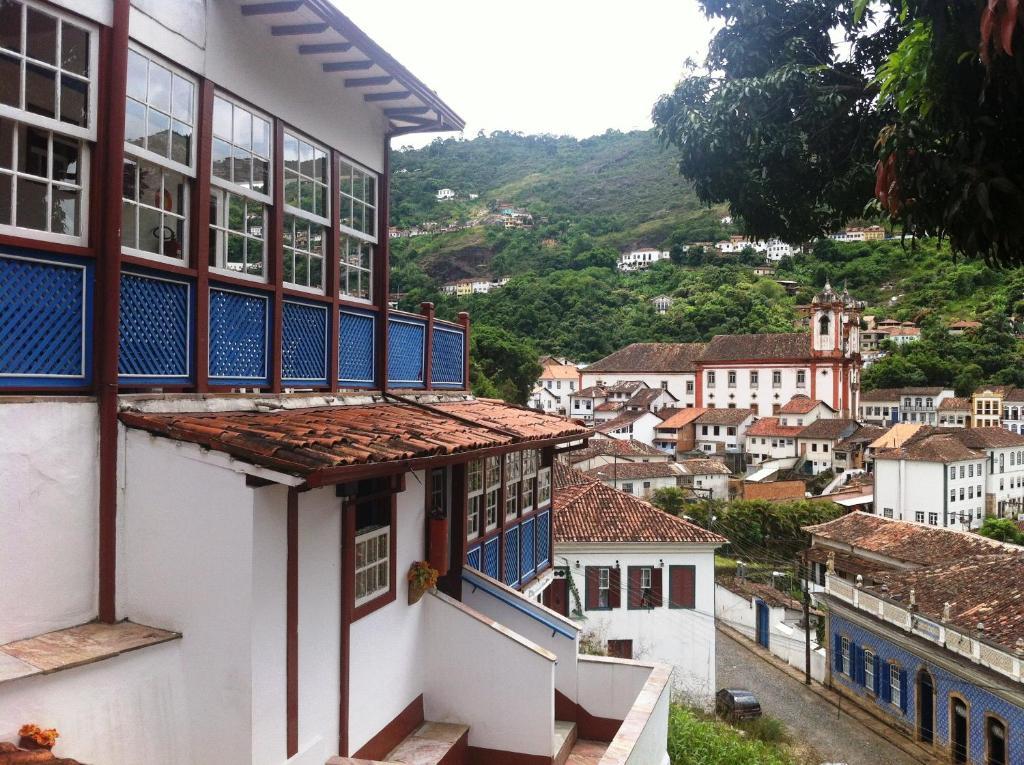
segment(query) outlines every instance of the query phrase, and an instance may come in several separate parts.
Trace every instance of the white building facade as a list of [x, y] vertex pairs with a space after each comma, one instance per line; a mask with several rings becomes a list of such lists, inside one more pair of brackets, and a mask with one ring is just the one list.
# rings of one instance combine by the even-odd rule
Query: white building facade
[[642, 249], [621, 253], [619, 254], [618, 263], [618, 270], [622, 272], [629, 272], [648, 269], [657, 262], [670, 259], [670, 253], [667, 251], [663, 251], [655, 249]]

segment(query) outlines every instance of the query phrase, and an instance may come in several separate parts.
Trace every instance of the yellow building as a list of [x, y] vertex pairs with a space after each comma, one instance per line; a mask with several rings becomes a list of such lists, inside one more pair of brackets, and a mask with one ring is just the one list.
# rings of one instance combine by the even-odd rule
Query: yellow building
[[971, 399], [972, 427], [997, 427], [1001, 426], [1003, 400], [1007, 392], [1007, 388], [1003, 386], [991, 386], [980, 388], [973, 393]]

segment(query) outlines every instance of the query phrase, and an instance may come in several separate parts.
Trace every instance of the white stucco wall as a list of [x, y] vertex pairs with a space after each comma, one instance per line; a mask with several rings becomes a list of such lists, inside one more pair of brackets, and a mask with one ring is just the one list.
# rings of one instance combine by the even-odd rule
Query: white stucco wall
[[[617, 559], [621, 568], [621, 607], [610, 610], [583, 610], [587, 620], [580, 624], [583, 633], [593, 633], [602, 640], [621, 639], [633, 641], [634, 660], [662, 662], [674, 666], [673, 683], [677, 691], [698, 702], [705, 702], [715, 692], [714, 567], [713, 548], [694, 545], [669, 546], [653, 545], [590, 546], [559, 544], [557, 553], [560, 562], [567, 560], [574, 583], [585, 609], [586, 593], [585, 571], [587, 566], [614, 566]], [[658, 567], [660, 560], [664, 560], [662, 579], [664, 607], [652, 609], [628, 609], [628, 566]], [[669, 572], [672, 565], [695, 565], [695, 609], [669, 608]]]
[[0, 644], [87, 622], [96, 617], [98, 584], [98, 424], [96, 403], [86, 399], [49, 400], [40, 399], [30, 403], [11, 403], [0, 398], [0, 536]]
[[609, 386], [621, 381], [642, 381], [652, 388], [660, 388], [662, 381], [668, 381], [667, 389], [678, 401], [671, 405], [682, 408], [695, 405], [695, 390], [687, 391], [687, 381], [691, 382], [691, 387], [695, 389], [695, 376], [693, 372], [685, 373], [681, 372], [669, 373], [615, 372], [589, 372], [584, 369], [581, 373], [582, 382], [581, 387], [586, 388], [597, 384], [599, 379]]

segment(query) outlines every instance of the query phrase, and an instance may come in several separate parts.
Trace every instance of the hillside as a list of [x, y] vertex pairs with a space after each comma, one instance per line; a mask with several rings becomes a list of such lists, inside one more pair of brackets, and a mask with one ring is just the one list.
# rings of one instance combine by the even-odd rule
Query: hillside
[[[751, 253], [726, 258], [684, 246], [725, 237], [731, 232], [719, 222], [726, 210], [703, 208], [676, 172], [672, 153], [661, 151], [650, 132], [609, 133], [586, 140], [502, 133], [470, 140], [437, 141], [422, 149], [393, 152], [392, 223], [398, 227], [470, 225], [455, 231], [391, 240], [392, 286], [403, 308], [415, 308], [424, 300], [435, 302], [442, 317], [468, 309], [474, 322], [475, 384], [481, 392], [523, 401], [536, 372], [534, 359], [542, 352], [591, 362], [632, 341], [703, 341], [716, 334], [788, 331], [799, 315], [797, 310], [828, 277], [866, 302], [868, 315], [920, 322], [925, 340], [894, 354], [865, 372], [865, 387], [928, 383], [966, 388], [974, 381], [1024, 384], [1023, 349], [1017, 329], [1024, 324], [1024, 270], [996, 271], [979, 262], [956, 262], [938, 240], [849, 244], [821, 241], [781, 264], [774, 278], [755, 276], [752, 266], [761, 261]], [[645, 272], [622, 274], [614, 269], [619, 250], [643, 246], [669, 249], [674, 257]], [[502, 290], [458, 299], [440, 294], [441, 284], [469, 277], [512, 277]], [[535, 218], [533, 228], [506, 229], [499, 225], [471, 225], [484, 219], [499, 199], [526, 209]], [[983, 335], [953, 342], [943, 330], [954, 319], [978, 319], [986, 322]], [[664, 293], [675, 300], [667, 313], [658, 315], [649, 300]], [[460, 194], [455, 201], [436, 202], [435, 191], [446, 186]], [[802, 285], [796, 295], [787, 295], [774, 279], [790, 279]]]

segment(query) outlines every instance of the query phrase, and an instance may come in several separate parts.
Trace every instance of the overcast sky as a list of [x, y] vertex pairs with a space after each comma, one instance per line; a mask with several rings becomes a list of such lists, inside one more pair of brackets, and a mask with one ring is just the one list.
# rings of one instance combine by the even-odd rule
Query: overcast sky
[[[627, 3], [598, 0], [521, 0], [512, 3], [487, 0], [333, 0], [343, 12], [446, 101], [466, 121], [465, 137], [473, 137], [480, 129], [592, 136], [610, 128], [625, 130], [650, 127], [650, 111], [658, 96], [671, 90], [679, 78], [685, 58], [704, 59], [710, 27], [693, 0], [633, 0]], [[413, 136], [397, 138], [396, 145], [427, 143], [434, 136]]]

